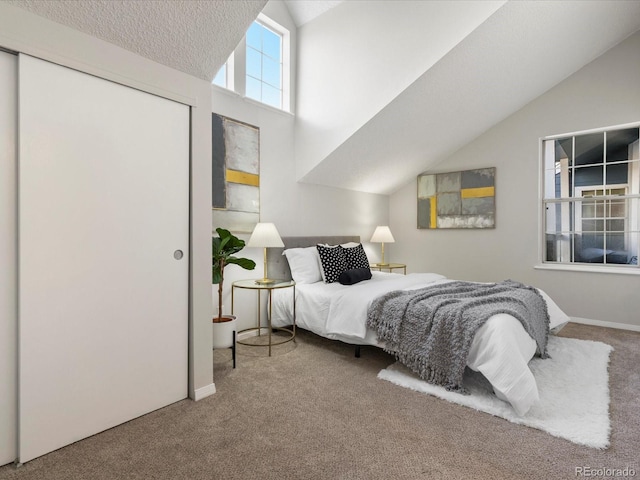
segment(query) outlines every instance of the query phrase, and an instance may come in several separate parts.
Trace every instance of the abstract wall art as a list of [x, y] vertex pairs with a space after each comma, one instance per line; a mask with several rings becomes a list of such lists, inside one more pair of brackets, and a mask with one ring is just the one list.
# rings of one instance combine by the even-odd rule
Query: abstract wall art
[[457, 229], [461, 228], [474, 229], [495, 228], [495, 168], [480, 169], [434, 174], [420, 174], [417, 179], [417, 229]]
[[259, 128], [213, 113], [212, 118], [212, 138], [213, 142], [212, 161], [212, 188], [213, 232], [218, 226], [237, 233], [251, 232], [259, 221], [260, 205]]

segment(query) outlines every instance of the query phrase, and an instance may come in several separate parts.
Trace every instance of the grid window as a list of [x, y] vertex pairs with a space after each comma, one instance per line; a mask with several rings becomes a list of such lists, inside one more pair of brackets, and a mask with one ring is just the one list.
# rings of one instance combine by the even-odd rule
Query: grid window
[[640, 178], [639, 127], [634, 125], [548, 138], [542, 140], [543, 167], [544, 262], [567, 264], [593, 264], [637, 267], [640, 233]]
[[283, 36], [260, 22], [254, 21], [246, 35], [246, 80], [245, 93], [247, 97], [277, 108], [282, 108], [283, 86], [282, 78], [283, 74]]

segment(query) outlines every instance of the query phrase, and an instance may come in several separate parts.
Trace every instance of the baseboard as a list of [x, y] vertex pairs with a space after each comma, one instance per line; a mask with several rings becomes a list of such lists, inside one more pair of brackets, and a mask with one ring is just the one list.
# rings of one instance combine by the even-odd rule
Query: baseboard
[[640, 332], [640, 325], [635, 325], [604, 321], [598, 320], [589, 319], [577, 317], [571, 317], [570, 321], [576, 323], [603, 327], [610, 328]]
[[215, 382], [195, 390], [195, 396], [194, 400], [197, 401], [212, 395], [216, 393], [216, 391]]

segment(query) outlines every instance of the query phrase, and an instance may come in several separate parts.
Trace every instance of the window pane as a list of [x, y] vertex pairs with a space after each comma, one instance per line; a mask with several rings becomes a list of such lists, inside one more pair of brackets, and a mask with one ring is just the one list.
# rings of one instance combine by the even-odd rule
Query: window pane
[[626, 200], [613, 200], [608, 202], [608, 216], [612, 217], [616, 217], [623, 218], [626, 216]]
[[612, 233], [606, 235], [607, 252], [606, 259], [606, 263], [623, 264], [628, 264], [632, 255], [627, 251], [626, 244], [626, 235], [623, 233]]
[[560, 203], [549, 203], [545, 205], [545, 231], [547, 234], [554, 233], [562, 231], [560, 223], [559, 223], [561, 216]]
[[566, 162], [560, 162], [561, 164], [557, 169], [545, 171], [545, 198], [548, 199], [554, 198], [558, 199], [563, 198], [567, 198], [573, 196], [572, 177], [573, 179], [572, 169], [566, 168]]
[[263, 39], [262, 50], [264, 54], [275, 60], [280, 64], [281, 56], [281, 37], [277, 34], [266, 28], [263, 31]]
[[557, 184], [556, 179], [559, 183], [559, 176], [554, 169], [547, 169], [544, 171], [545, 179], [545, 193], [544, 197], [547, 199], [552, 198], [560, 198], [559, 193], [559, 187]]
[[604, 220], [587, 219], [587, 220], [583, 219], [582, 224], [582, 232], [603, 232]]
[[552, 262], [571, 262], [572, 260], [571, 252], [572, 252], [573, 235], [557, 233], [555, 234], [547, 234], [545, 237], [546, 242], [545, 249], [545, 260]]
[[604, 263], [605, 252], [604, 247], [604, 235], [600, 233], [584, 233], [581, 235], [576, 235], [574, 247], [575, 249], [575, 261], [586, 263]]
[[262, 102], [269, 105], [279, 108], [281, 107], [281, 91], [270, 86], [266, 84], [262, 84]]
[[553, 170], [556, 162], [554, 150], [553, 150], [555, 142], [554, 140], [544, 140], [542, 146], [544, 153], [544, 168], [545, 172]]
[[575, 168], [575, 186], [602, 186], [604, 179], [604, 166], [595, 166], [593, 167], [587, 167]]
[[262, 61], [262, 55], [257, 51], [252, 48], [247, 48], [246, 55], [246, 74], [257, 79], [261, 79]]
[[227, 88], [227, 80], [226, 82], [227, 76], [226, 77], [227, 68], [227, 64], [225, 63], [219, 70], [213, 80], [212, 83], [219, 86]]
[[262, 44], [261, 40], [262, 36], [262, 31], [265, 29], [258, 23], [254, 21], [249, 28], [246, 34], [246, 41], [247, 45], [255, 49], [260, 51], [262, 48]]
[[603, 163], [604, 147], [604, 133], [598, 133], [594, 134], [580, 135], [575, 137], [575, 165], [586, 165]]
[[628, 172], [629, 168], [627, 163], [620, 164], [606, 165], [606, 181], [608, 185], [615, 184], [624, 184], [628, 183]]
[[277, 89], [281, 89], [281, 80], [280, 63], [274, 61], [267, 57], [263, 57], [262, 74], [262, 80]]
[[[546, 233], [551, 234], [568, 233], [573, 230], [573, 223], [574, 202], [560, 202], [556, 203], [547, 203], [545, 211], [546, 216], [545, 221], [546, 229]], [[577, 208], [580, 208], [579, 202], [576, 202]]]
[[[581, 212], [583, 219], [594, 218], [598, 216], [601, 217], [602, 215], [602, 206], [600, 210], [600, 214], [598, 214], [598, 204], [603, 203], [593, 200], [588, 200], [588, 199], [581, 202]], [[588, 196], [588, 192], [583, 192], [583, 196]]]
[[262, 85], [260, 81], [250, 77], [246, 77], [246, 97], [251, 98], [255, 100], [262, 101], [261, 87]]
[[603, 201], [599, 201], [601, 202], [597, 202], [596, 207], [596, 217], [601, 218], [603, 218], [605, 215], [605, 202]]
[[632, 144], [638, 141], [639, 137], [639, 128], [633, 128], [631, 129], [616, 130], [608, 132], [606, 136], [607, 140], [606, 154], [607, 154], [607, 162], [622, 161], [627, 160], [632, 158], [637, 158], [637, 146], [635, 150], [636, 156], [634, 157], [633, 152]]
[[607, 227], [607, 232], [619, 232], [623, 233], [625, 228], [625, 220], [623, 219], [608, 219], [606, 223]]
[[567, 158], [569, 165], [572, 165], [573, 159], [573, 137], [566, 138], [555, 140], [555, 161], [559, 161], [563, 158]]

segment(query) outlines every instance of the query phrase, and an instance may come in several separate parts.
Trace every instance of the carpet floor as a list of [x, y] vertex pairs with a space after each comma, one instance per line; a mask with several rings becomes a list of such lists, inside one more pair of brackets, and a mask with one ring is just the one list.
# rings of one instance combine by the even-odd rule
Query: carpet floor
[[637, 405], [640, 388], [640, 333], [571, 324], [561, 331], [562, 336], [601, 341], [614, 346], [610, 366], [612, 444], [605, 450], [596, 450], [456, 404], [393, 385], [377, 378], [377, 373], [395, 360], [377, 348], [362, 348], [362, 358], [354, 358], [352, 347], [300, 331], [297, 340], [274, 348], [273, 357], [267, 357], [265, 348], [241, 346], [238, 350], [238, 368], [232, 369], [230, 350], [214, 351], [216, 394], [198, 402], [184, 400], [34, 460], [19, 468], [12, 465], [0, 467], [0, 479], [74, 480], [79, 479], [369, 479], [577, 479], [576, 469], [592, 469], [591, 478], [610, 478], [594, 475], [595, 469], [633, 469], [640, 477], [640, 412]]

